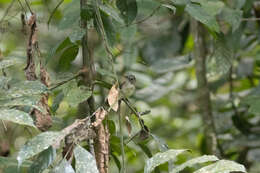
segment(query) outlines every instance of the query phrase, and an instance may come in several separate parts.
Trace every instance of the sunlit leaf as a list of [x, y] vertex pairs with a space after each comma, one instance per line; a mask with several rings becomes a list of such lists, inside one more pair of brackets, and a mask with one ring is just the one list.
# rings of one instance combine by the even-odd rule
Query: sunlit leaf
[[56, 166], [53, 170], [52, 169], [50, 173], [75, 173], [74, 169], [72, 167], [69, 162], [65, 159], [64, 158], [58, 166]]
[[223, 160], [221, 160], [217, 162], [210, 165], [204, 167], [194, 172], [195, 173], [209, 173], [207, 172], [214, 173], [228, 173], [236, 171], [245, 172], [246, 172], [246, 170], [244, 166], [233, 161]]
[[104, 5], [100, 4], [99, 7], [101, 11], [102, 11], [111, 17], [116, 21], [121, 24], [125, 23], [124, 22], [122, 18], [121, 18], [116, 10], [116, 9], [113, 8], [108, 5]]
[[78, 145], [74, 150], [74, 154], [76, 161], [76, 172], [79, 173], [99, 173], [99, 171], [98, 171], [95, 158], [86, 150], [80, 146]]
[[116, 3], [118, 9], [119, 9], [124, 20], [127, 25], [131, 24], [135, 19], [137, 15], [137, 4], [136, 0], [117, 0]]
[[33, 121], [33, 120], [29, 114], [25, 112], [14, 109], [0, 109], [0, 119], [3, 120], [10, 121], [18, 124], [31, 126], [34, 127], [35, 127]]
[[56, 150], [54, 149], [50, 146], [49, 148], [41, 152], [37, 158], [30, 167], [28, 172], [31, 173], [37, 173], [42, 172], [51, 165], [56, 156]]
[[215, 156], [211, 155], [206, 155], [199, 157], [192, 159], [191, 159], [180, 165], [174, 167], [173, 170], [169, 173], [177, 173], [181, 171], [187, 167], [191, 167], [196, 164], [201, 163], [203, 163], [212, 161], [216, 161], [219, 159]]
[[56, 144], [57, 140], [64, 135], [60, 132], [43, 132], [45, 133], [41, 133], [28, 141], [23, 145], [18, 154], [17, 158], [19, 165], [21, 165], [23, 161], [36, 155], [45, 150], [52, 145]]
[[88, 99], [92, 94], [92, 93], [87, 87], [81, 86], [80, 87], [76, 87], [69, 90], [69, 91], [65, 96], [64, 101], [68, 102], [69, 105], [73, 107], [75, 107], [80, 103]]
[[189, 151], [187, 150], [175, 150], [171, 149], [169, 150], [168, 150], [164, 152], [160, 152], [156, 154], [151, 158], [147, 160], [144, 168], [144, 173], [149, 173], [153, 171], [155, 167], [156, 167], [166, 162], [171, 160], [175, 161], [178, 155], [186, 151]]

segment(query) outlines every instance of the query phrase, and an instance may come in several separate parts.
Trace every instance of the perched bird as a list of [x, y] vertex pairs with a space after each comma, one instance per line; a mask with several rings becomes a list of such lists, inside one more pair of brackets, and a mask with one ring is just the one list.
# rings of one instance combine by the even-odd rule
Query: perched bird
[[125, 80], [121, 83], [119, 87], [120, 87], [120, 97], [119, 97], [120, 99], [124, 98], [128, 98], [134, 94], [135, 90], [136, 79], [135, 76], [130, 74], [131, 75], [126, 75], [125, 78]]

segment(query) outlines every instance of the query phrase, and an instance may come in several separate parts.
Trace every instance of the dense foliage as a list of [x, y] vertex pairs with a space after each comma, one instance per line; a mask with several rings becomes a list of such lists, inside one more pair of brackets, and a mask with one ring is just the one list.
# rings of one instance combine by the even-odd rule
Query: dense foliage
[[[0, 140], [0, 172], [48, 172], [63, 173], [98, 172], [102, 173], [111, 172], [166, 172], [175, 173], [179, 172], [214, 173], [241, 172], [258, 173], [260, 169], [259, 163], [260, 159], [260, 107], [259, 85], [260, 37], [260, 2], [255, 0], [56, 0], [0, 0], [0, 117], [1, 121]], [[123, 95], [120, 87], [130, 73], [136, 77], [136, 90], [134, 95], [128, 98]]]

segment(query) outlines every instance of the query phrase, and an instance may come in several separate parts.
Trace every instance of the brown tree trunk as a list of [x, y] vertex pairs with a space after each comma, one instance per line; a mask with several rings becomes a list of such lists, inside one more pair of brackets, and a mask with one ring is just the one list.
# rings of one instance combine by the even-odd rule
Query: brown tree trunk
[[204, 131], [206, 143], [206, 147], [207, 154], [212, 154], [216, 155], [218, 154], [217, 149], [217, 139], [214, 122], [211, 105], [210, 94], [206, 74], [206, 67], [207, 47], [205, 37], [206, 31], [202, 24], [194, 20], [192, 20], [191, 25], [192, 32], [194, 39], [194, 51], [195, 65], [197, 82], [198, 106], [200, 110], [200, 113], [204, 123]]

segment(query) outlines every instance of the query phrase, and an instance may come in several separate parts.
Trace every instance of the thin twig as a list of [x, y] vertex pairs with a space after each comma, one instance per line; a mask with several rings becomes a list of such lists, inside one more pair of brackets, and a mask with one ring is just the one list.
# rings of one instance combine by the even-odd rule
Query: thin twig
[[75, 76], [73, 76], [70, 78], [66, 80], [62, 81], [58, 83], [54, 86], [49, 88], [49, 90], [53, 90], [64, 84], [65, 84], [70, 81], [80, 76], [82, 74], [80, 73], [76, 74]]
[[241, 21], [260, 21], [260, 18], [241, 18]]
[[122, 125], [123, 122], [122, 121], [121, 113], [120, 109], [121, 105], [121, 101], [119, 101], [118, 117], [119, 121], [119, 125], [120, 139], [121, 153], [122, 157], [122, 161], [120, 173], [124, 173], [126, 172], [125, 167], [125, 158], [124, 143], [124, 139]]
[[151, 12], [152, 13], [142, 19], [138, 21], [132, 23], [128, 25], [119, 26], [122, 27], [130, 27], [128, 26], [139, 24], [144, 22], [153, 16], [161, 7], [161, 5], [158, 6]]
[[31, 14], [33, 15], [33, 12], [27, 0], [25, 0], [27, 6]]
[[4, 19], [7, 15], [9, 12], [9, 11], [13, 5], [15, 0], [13, 0], [7, 8], [4, 13], [4, 14], [1, 19], [0, 23], [1, 25]]
[[64, 1], [65, 0], [61, 0], [56, 6], [52, 12], [49, 18], [47, 24], [49, 28], [49, 25], [53, 16], [59, 7]]

